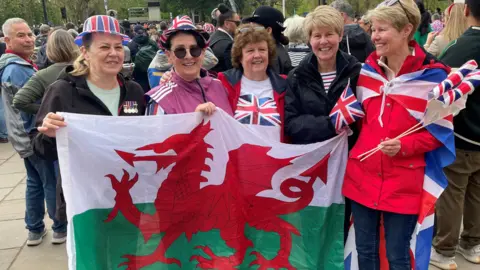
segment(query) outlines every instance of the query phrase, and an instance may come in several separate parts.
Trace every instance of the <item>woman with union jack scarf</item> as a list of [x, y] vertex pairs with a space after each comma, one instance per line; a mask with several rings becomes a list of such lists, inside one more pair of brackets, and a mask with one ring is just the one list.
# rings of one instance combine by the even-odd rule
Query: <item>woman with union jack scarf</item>
[[[288, 76], [288, 88], [285, 99], [285, 133], [294, 144], [307, 144], [325, 141], [337, 135], [336, 121], [329, 116], [333, 108], [336, 108], [337, 101], [354, 98], [355, 87], [361, 67], [361, 65], [355, 57], [339, 50], [339, 46], [343, 36], [344, 20], [340, 13], [331, 6], [320, 6], [307, 15], [304, 24], [305, 35], [312, 50]], [[345, 230], [347, 233], [350, 222], [350, 204], [346, 200], [345, 223]], [[353, 123], [350, 127], [354, 132], [349, 138], [349, 145], [352, 146], [358, 133], [356, 127]], [[350, 97], [343, 94], [349, 86], [352, 91]]]
[[[435, 154], [444, 149], [452, 132], [448, 128], [422, 129], [412, 134], [401, 137], [403, 133], [419, 123], [426, 107], [429, 92], [447, 77], [449, 68], [424, 51], [413, 39], [414, 33], [420, 23], [420, 13], [413, 0], [387, 0], [368, 13], [367, 17], [372, 21], [372, 38], [377, 50], [371, 54], [362, 68], [356, 88], [357, 96], [365, 112], [357, 142], [350, 152], [343, 188], [343, 195], [352, 201], [353, 223], [359, 270], [380, 269], [381, 260], [379, 255], [380, 237], [380, 222], [382, 218], [385, 235], [385, 245], [389, 269], [404, 270], [412, 270], [410, 243], [417, 221], [421, 224], [426, 211], [421, 209], [425, 185], [427, 190], [436, 185], [431, 179], [442, 176], [441, 166], [436, 166], [435, 176], [426, 177], [431, 164], [439, 159]], [[365, 153], [377, 147], [381, 150], [364, 159]], [[429, 252], [431, 243], [422, 248]], [[428, 260], [426, 265], [413, 267], [424, 269], [428, 266]]]

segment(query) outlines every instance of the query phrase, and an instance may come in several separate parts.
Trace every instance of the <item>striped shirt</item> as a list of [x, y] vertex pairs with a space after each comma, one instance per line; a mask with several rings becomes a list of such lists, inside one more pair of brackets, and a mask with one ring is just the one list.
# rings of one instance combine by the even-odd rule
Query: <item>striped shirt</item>
[[310, 49], [306, 44], [302, 44], [290, 43], [288, 47], [288, 54], [290, 58], [293, 67], [295, 67], [299, 65], [299, 64], [308, 53], [312, 51]]
[[328, 91], [332, 82], [333, 82], [336, 77], [336, 71], [332, 71], [334, 72], [322, 73], [320, 73], [324, 86], [326, 92], [328, 93]]

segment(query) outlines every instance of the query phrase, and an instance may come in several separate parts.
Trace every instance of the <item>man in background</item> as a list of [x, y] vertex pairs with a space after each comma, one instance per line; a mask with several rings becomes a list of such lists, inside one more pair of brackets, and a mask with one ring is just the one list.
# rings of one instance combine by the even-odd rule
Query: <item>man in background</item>
[[0, 59], [1, 97], [2, 105], [5, 111], [5, 117], [7, 125], [9, 139], [15, 150], [24, 161], [27, 175], [26, 194], [26, 204], [25, 221], [28, 231], [27, 246], [35, 246], [40, 244], [47, 232], [44, 221], [45, 211], [45, 200], [47, 206], [48, 214], [54, 223], [52, 227], [54, 233], [51, 243], [58, 244], [66, 242], [66, 224], [55, 220], [56, 200], [56, 177], [54, 163], [43, 159], [34, 153], [31, 139], [38, 133], [35, 124], [35, 115], [24, 113], [13, 107], [13, 97], [18, 91], [36, 72], [36, 68], [30, 59], [34, 49], [34, 36], [25, 20], [18, 18], [10, 18], [2, 26], [7, 46], [6, 52]]
[[[480, 112], [480, 87], [477, 87], [473, 93], [467, 98], [466, 108], [454, 117], [454, 124], [456, 155], [456, 159], [454, 163], [444, 169], [448, 181], [448, 185], [436, 203], [436, 234], [433, 240], [433, 248], [431, 254], [430, 264], [434, 265], [441, 269], [458, 269], [455, 260], [455, 254], [459, 253], [469, 262], [480, 265], [480, 122], [479, 118]], [[469, 27], [466, 32], [450, 45], [440, 59], [446, 64], [454, 68], [458, 68], [471, 59], [480, 62], [480, 13], [480, 0], [465, 0], [465, 13]], [[461, 232], [461, 223], [463, 219], [463, 232]]]
[[50, 26], [46, 24], [42, 24], [39, 29], [40, 33], [40, 35], [36, 37], [35, 42], [35, 47], [40, 47], [46, 44], [50, 30], [51, 30]]
[[352, 6], [345, 0], [336, 0], [330, 5], [334, 8], [340, 12], [343, 16], [345, 25], [343, 38], [340, 44], [340, 49], [345, 52], [350, 54], [357, 58], [360, 62], [364, 63], [367, 58], [375, 49], [371, 40], [371, 37], [357, 24], [355, 24], [353, 19], [355, 15]]

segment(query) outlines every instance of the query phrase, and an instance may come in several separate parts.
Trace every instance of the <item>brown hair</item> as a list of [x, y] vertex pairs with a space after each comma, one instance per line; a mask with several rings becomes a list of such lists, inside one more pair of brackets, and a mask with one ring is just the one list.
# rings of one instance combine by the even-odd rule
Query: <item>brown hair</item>
[[58, 29], [53, 32], [48, 39], [47, 43], [46, 52], [48, 58], [55, 63], [69, 63], [74, 61], [79, 55], [79, 51], [78, 47], [74, 42], [72, 35], [66, 31], [62, 29]]
[[251, 24], [243, 24], [238, 27], [235, 36], [232, 49], [232, 63], [233, 67], [237, 68], [241, 68], [242, 50], [245, 47], [249, 44], [253, 44], [258, 43], [265, 41], [267, 42], [268, 48], [269, 66], [273, 66], [275, 58], [276, 52], [276, 47], [275, 42], [271, 34], [265, 29], [261, 29], [262, 26]]
[[[88, 75], [90, 70], [89, 71], [89, 67], [86, 63], [83, 53], [77, 57], [73, 64], [74, 69], [70, 73], [71, 75], [76, 76], [81, 76]], [[82, 41], [82, 47], [83, 47], [88, 51], [93, 41], [93, 35], [90, 33], [83, 36]]]

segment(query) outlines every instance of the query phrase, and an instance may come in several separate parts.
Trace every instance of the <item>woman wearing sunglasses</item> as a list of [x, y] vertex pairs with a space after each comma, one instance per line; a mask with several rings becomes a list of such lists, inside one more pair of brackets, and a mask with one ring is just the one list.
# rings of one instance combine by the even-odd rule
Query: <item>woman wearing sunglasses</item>
[[[360, 270], [380, 269], [379, 248], [380, 237], [379, 226], [382, 217], [385, 234], [387, 257], [390, 269], [401, 270], [411, 270], [410, 243], [420, 212], [426, 164], [425, 157], [427, 153], [444, 146], [430, 132], [424, 129], [398, 139], [394, 139], [418, 123], [415, 112], [424, 112], [428, 95], [435, 86], [446, 78], [449, 68], [424, 51], [412, 38], [422, 19], [414, 0], [387, 0], [366, 15], [372, 22], [372, 37], [376, 50], [366, 60], [357, 83], [357, 96], [362, 104], [365, 112], [358, 139], [349, 156], [343, 187], [343, 195], [351, 200], [359, 265]], [[378, 146], [381, 150], [361, 162], [362, 154]], [[438, 138], [447, 138], [453, 134], [447, 132]]]
[[162, 81], [159, 86], [146, 93], [151, 99], [147, 109], [147, 115], [173, 114], [195, 112], [202, 112], [210, 116], [215, 110], [217, 106], [221, 108], [228, 113], [232, 115], [232, 111], [228, 101], [228, 96], [221, 82], [208, 76], [207, 72], [201, 68], [208, 43], [202, 35], [204, 29], [197, 29], [188, 16], [178, 17], [172, 22], [172, 27], [163, 33], [161, 39], [161, 44], [167, 56], [169, 61], [173, 66], [173, 70], [169, 81]]
[[284, 110], [284, 99], [285, 91], [287, 86], [285, 76], [282, 76], [273, 70], [272, 66], [275, 60], [276, 51], [276, 47], [274, 39], [264, 27], [254, 24], [240, 25], [236, 32], [232, 50], [232, 63], [234, 68], [218, 74], [218, 78], [227, 89], [231, 107], [237, 120], [241, 123], [246, 124], [253, 125], [269, 138], [276, 141], [280, 141], [283, 136]]

